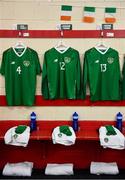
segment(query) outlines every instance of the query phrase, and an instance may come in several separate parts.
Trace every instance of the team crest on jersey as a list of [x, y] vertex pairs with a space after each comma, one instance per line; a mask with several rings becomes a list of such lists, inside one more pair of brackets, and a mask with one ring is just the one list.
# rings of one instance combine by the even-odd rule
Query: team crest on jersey
[[26, 60], [24, 61], [23, 62], [24, 66], [28, 67], [30, 65], [30, 61]]
[[109, 56], [107, 60], [109, 64], [112, 64], [114, 62], [114, 58], [110, 57]]
[[64, 61], [65, 63], [69, 63], [71, 60], [71, 58], [69, 57], [64, 57]]

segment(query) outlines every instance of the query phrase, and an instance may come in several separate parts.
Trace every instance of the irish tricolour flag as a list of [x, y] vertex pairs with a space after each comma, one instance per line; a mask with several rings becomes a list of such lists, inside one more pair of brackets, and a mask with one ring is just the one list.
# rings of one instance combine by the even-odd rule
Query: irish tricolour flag
[[84, 7], [84, 14], [83, 21], [89, 23], [93, 23], [95, 19], [95, 7]]
[[72, 21], [71, 20], [72, 6], [64, 5], [62, 5], [61, 8], [61, 15], [60, 20], [68, 21]]
[[108, 23], [115, 23], [116, 21], [115, 15], [116, 13], [116, 8], [112, 8], [109, 7], [105, 8], [105, 22]]

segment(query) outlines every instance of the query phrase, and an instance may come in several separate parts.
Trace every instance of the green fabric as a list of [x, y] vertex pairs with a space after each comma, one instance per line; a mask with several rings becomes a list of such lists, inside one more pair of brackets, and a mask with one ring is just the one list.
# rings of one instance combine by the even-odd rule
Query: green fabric
[[106, 51], [102, 53], [103, 52], [101, 52], [95, 48], [91, 48], [85, 52], [83, 67], [83, 83], [84, 99], [86, 96], [86, 88], [87, 84], [89, 84], [90, 90], [90, 95], [91, 101], [106, 100], [120, 100], [120, 84], [121, 78], [120, 71], [119, 56], [118, 52], [114, 49], [110, 48]]
[[72, 11], [72, 6], [62, 5], [61, 8], [62, 11]]
[[65, 125], [64, 126], [60, 126], [59, 129], [60, 129], [60, 133], [62, 133], [68, 136], [71, 136], [72, 134], [72, 133], [69, 128], [69, 126]]
[[95, 7], [86, 7], [88, 6], [84, 7], [84, 11], [93, 12], [95, 12]]
[[125, 100], [125, 58], [124, 56], [124, 61], [122, 71], [122, 75], [123, 79], [122, 80], [121, 91], [122, 95], [122, 99]]
[[79, 99], [81, 96], [81, 70], [79, 53], [78, 51], [72, 48], [68, 48], [66, 51], [62, 52], [62, 53], [55, 49], [56, 48], [51, 48], [51, 49], [45, 52], [43, 65], [42, 74], [42, 94], [45, 100], [46, 99]]
[[116, 8], [112, 8], [108, 7], [110, 8], [105, 8], [105, 13], [116, 13]]
[[[36, 75], [39, 74], [40, 74], [41, 70], [40, 64], [37, 52], [32, 49], [27, 47], [24, 51], [24, 49], [19, 49], [19, 50], [11, 48], [7, 49], [3, 54], [1, 66], [1, 71], [0, 69], [1, 74], [5, 76], [5, 85], [7, 102], [9, 106], [18, 105], [32, 106], [34, 104], [36, 87]], [[20, 54], [21, 52], [22, 50], [22, 55]]]
[[21, 125], [17, 126], [17, 128], [15, 129], [15, 133], [20, 134], [21, 134], [26, 130], [27, 126], [25, 125]]
[[110, 125], [106, 125], [105, 127], [107, 131], [106, 135], [116, 135], [117, 134], [114, 128], [112, 128], [114, 127]]

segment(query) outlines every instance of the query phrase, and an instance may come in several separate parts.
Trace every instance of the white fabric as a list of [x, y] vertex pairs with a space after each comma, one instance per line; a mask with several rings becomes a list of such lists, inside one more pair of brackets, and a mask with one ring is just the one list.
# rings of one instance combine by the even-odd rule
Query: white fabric
[[76, 136], [74, 131], [72, 127], [69, 126], [69, 128], [72, 133], [72, 135], [70, 136], [65, 135], [64, 133], [60, 133], [60, 131], [59, 126], [55, 128], [54, 129], [52, 133], [52, 138], [53, 144], [60, 144], [68, 146], [75, 144]]
[[117, 134], [115, 135], [106, 135], [107, 131], [105, 127], [106, 126], [101, 126], [99, 130], [100, 145], [104, 147], [105, 148], [120, 149], [124, 149], [125, 147], [125, 138], [124, 136], [118, 129], [113, 126], [113, 127]]
[[4, 166], [2, 174], [6, 176], [31, 176], [33, 165], [33, 164], [34, 163], [30, 162], [25, 161], [27, 162], [13, 163], [8, 163]]
[[30, 128], [28, 125], [25, 131], [21, 134], [17, 134], [15, 133], [15, 129], [18, 127], [16, 126], [11, 128], [5, 133], [4, 140], [5, 144], [8, 144], [17, 146], [21, 146], [25, 147], [29, 144], [28, 143], [30, 136]]
[[45, 174], [48, 175], [73, 175], [74, 174], [73, 169], [73, 164], [71, 163], [66, 163], [64, 164], [47, 164], [46, 168], [45, 169]]
[[101, 162], [91, 162], [90, 169], [90, 173], [93, 174], [98, 174], [96, 175], [103, 174], [110, 174], [115, 175], [119, 173], [118, 167], [116, 162], [109, 163]]

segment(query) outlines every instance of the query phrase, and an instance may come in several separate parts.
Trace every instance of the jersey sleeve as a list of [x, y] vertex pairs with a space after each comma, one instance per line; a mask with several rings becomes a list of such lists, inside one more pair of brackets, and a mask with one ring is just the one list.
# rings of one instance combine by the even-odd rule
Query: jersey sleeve
[[42, 86], [41, 91], [44, 98], [45, 99], [49, 99], [49, 90], [48, 85], [47, 72], [47, 56], [45, 52], [44, 57], [43, 65], [42, 72]]
[[5, 51], [2, 56], [2, 60], [0, 69], [0, 73], [3, 75], [5, 75]]
[[36, 66], [36, 73], [38, 76], [41, 72], [41, 67], [39, 59], [37, 52], [35, 54]]
[[77, 65], [77, 69], [76, 74], [77, 72], [76, 77], [76, 97], [77, 99], [81, 98], [81, 70], [80, 57], [78, 52], [76, 53]]
[[87, 60], [87, 53], [86, 51], [84, 57], [83, 70], [83, 95], [82, 93], [83, 97], [81, 98], [85, 99], [86, 97], [86, 89], [88, 78], [88, 73]]

